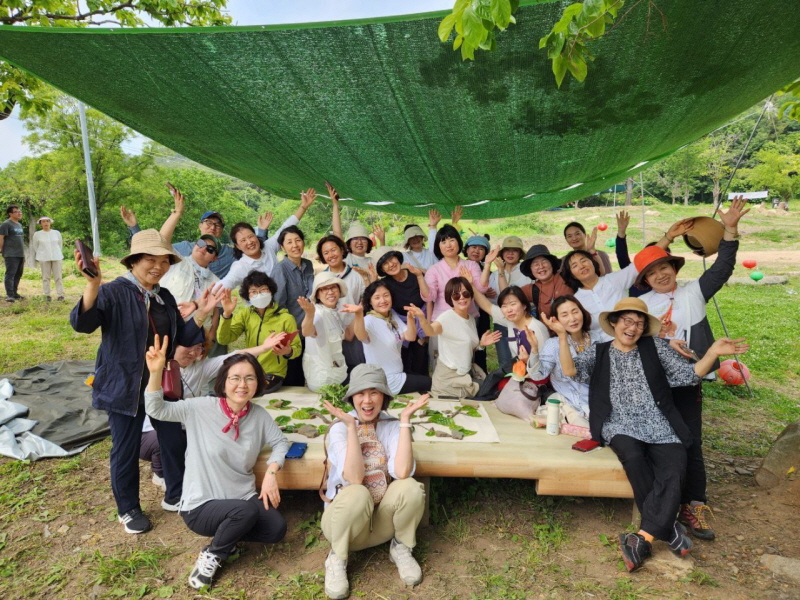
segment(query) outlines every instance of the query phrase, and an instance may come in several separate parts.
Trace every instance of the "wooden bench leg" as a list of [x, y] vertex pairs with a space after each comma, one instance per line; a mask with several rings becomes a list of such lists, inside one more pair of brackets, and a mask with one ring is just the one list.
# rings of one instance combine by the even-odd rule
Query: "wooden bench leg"
[[639, 530], [641, 522], [641, 514], [634, 499], [632, 510], [631, 522], [635, 529]]
[[421, 527], [427, 527], [430, 523], [430, 509], [431, 487], [431, 477], [427, 476], [428, 477], [419, 477], [418, 481], [424, 485], [425, 497], [425, 509], [420, 524]]

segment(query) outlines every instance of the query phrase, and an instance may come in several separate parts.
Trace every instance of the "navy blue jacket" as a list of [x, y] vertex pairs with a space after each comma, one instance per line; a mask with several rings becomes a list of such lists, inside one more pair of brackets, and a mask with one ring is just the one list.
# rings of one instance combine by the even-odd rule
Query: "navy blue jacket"
[[[142, 381], [145, 364], [146, 343], [150, 325], [143, 297], [135, 285], [123, 277], [100, 286], [95, 304], [91, 309], [82, 312], [82, 298], [70, 313], [70, 322], [75, 332], [92, 333], [100, 326], [102, 335], [97, 355], [92, 395], [94, 408], [132, 416], [136, 416], [142, 396]], [[170, 322], [168, 357], [173, 357], [175, 344], [190, 346], [204, 341], [204, 333], [192, 319], [187, 323], [181, 318], [174, 297], [167, 289], [161, 288], [159, 295], [165, 302]]]

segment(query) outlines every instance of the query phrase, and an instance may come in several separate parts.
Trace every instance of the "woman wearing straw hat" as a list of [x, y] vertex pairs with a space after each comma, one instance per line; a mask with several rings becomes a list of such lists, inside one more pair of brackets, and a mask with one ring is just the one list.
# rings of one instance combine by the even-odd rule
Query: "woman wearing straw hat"
[[[736, 196], [728, 211], [719, 211], [721, 223], [695, 222], [690, 234], [705, 254], [718, 251], [719, 255], [711, 267], [697, 279], [681, 285], [677, 285], [677, 275], [684, 263], [683, 258], [670, 255], [660, 248], [653, 246], [644, 249], [636, 255], [634, 261], [639, 272], [634, 285], [648, 291], [639, 297], [647, 304], [649, 311], [660, 319], [661, 327], [657, 335], [665, 339], [683, 340], [697, 356], [704, 356], [714, 341], [706, 313], [706, 304], [729, 279], [735, 267], [738, 245], [738, 222], [750, 209], [745, 210], [746, 202], [741, 196]], [[715, 533], [706, 519], [706, 514], [711, 514], [707, 502], [706, 473], [702, 451], [702, 389], [700, 383], [673, 391], [676, 406], [691, 432], [693, 443], [688, 452], [686, 483], [681, 501], [681, 520], [699, 539], [714, 540]]]
[[329, 271], [323, 271], [315, 276], [310, 299], [298, 296], [297, 301], [304, 312], [304, 318], [301, 323], [301, 333], [305, 337], [306, 345], [302, 359], [303, 368], [307, 387], [316, 393], [323, 386], [344, 383], [347, 378], [347, 370], [342, 343], [353, 338], [352, 327], [348, 327], [349, 320], [338, 309], [340, 302], [347, 294], [347, 286], [344, 281]]
[[60, 232], [51, 228], [52, 220], [49, 216], [39, 217], [38, 222], [43, 229], [36, 231], [33, 236], [32, 247], [34, 258], [40, 265], [42, 276], [43, 293], [47, 301], [50, 301], [50, 282], [52, 278], [55, 283], [58, 301], [64, 301], [64, 291], [62, 279], [63, 245], [62, 237]]
[[[150, 519], [142, 512], [139, 500], [139, 454], [144, 416], [144, 393], [149, 376], [144, 353], [153, 343], [155, 336], [169, 336], [166, 356], [173, 357], [176, 345], [190, 346], [204, 342], [202, 324], [220, 299], [206, 290], [192, 319], [186, 323], [181, 317], [172, 294], [158, 284], [171, 265], [182, 260], [157, 230], [149, 229], [133, 235], [130, 253], [120, 260], [129, 273], [103, 285], [99, 259], [95, 258], [92, 265], [84, 265], [79, 252], [75, 252], [76, 265], [86, 280], [86, 287], [81, 298], [70, 314], [71, 326], [80, 333], [92, 333], [100, 327], [102, 334], [97, 356], [92, 395], [94, 408], [107, 411], [112, 441], [110, 457], [111, 482], [120, 521], [128, 534], [143, 533], [151, 528]], [[175, 511], [182, 493], [185, 446], [185, 438], [180, 425], [152, 420], [158, 435], [167, 487], [162, 505], [166, 510]], [[86, 273], [93, 270], [97, 275]]]
[[686, 448], [692, 444], [692, 435], [675, 407], [670, 388], [697, 384], [713, 367], [717, 358], [725, 354], [742, 354], [749, 348], [742, 340], [719, 339], [711, 346], [705, 356], [694, 364], [673, 350], [668, 341], [655, 337], [662, 323], [648, 312], [645, 303], [637, 298], [625, 298], [617, 303], [612, 310], [601, 312], [599, 319], [603, 331], [613, 338], [610, 342], [596, 343], [573, 358], [566, 329], [558, 320], [551, 317], [550, 326], [558, 334], [561, 366], [565, 375], [589, 386], [590, 429], [593, 440], [609, 445], [619, 457], [633, 490], [636, 503], [642, 515], [639, 532], [619, 535], [623, 558], [629, 571], [637, 570], [650, 554], [653, 538], [665, 540], [676, 555], [685, 557], [693, 546], [677, 518], [686, 467]]
[[347, 598], [350, 590], [346, 571], [348, 552], [377, 546], [391, 540], [389, 552], [390, 560], [397, 565], [399, 577], [407, 586], [415, 586], [422, 581], [422, 571], [411, 553], [416, 544], [416, 530], [423, 516], [425, 505], [424, 486], [413, 478], [415, 466], [412, 448], [412, 416], [428, 403], [428, 394], [409, 402], [396, 420], [385, 412], [393, 398], [382, 368], [371, 364], [362, 364], [353, 369], [349, 386], [344, 399], [354, 407], [347, 413], [325, 401], [324, 406], [337, 420], [329, 430], [330, 442], [326, 453], [332, 469], [327, 477], [322, 529], [332, 548], [325, 562], [325, 592], [331, 600]]

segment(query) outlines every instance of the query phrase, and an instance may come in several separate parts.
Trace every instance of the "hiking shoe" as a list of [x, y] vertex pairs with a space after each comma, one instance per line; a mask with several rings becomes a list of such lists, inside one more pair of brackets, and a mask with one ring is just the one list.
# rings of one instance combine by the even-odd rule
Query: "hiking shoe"
[[681, 557], [687, 556], [691, 551], [693, 544], [686, 534], [686, 529], [682, 524], [677, 521], [675, 521], [673, 525], [673, 530], [671, 538], [668, 542], [670, 548], [675, 555]]
[[57, 297], [57, 301], [62, 302], [66, 301], [65, 300], [65, 297], [62, 295]]
[[628, 572], [634, 571], [641, 567], [646, 559], [650, 557], [652, 552], [652, 546], [650, 542], [646, 541], [644, 537], [636, 533], [630, 533], [628, 534], [620, 534], [619, 539], [622, 556]]
[[18, 294], [15, 294], [14, 298], [17, 300], [23, 300], [26, 298]]
[[399, 575], [401, 579], [407, 586], [416, 586], [422, 581], [422, 574], [421, 569], [417, 561], [413, 557], [411, 549], [393, 538], [390, 544], [390, 560], [397, 566]]
[[12, 303], [16, 301], [15, 298], [11, 297], [6, 297], [5, 301], [9, 303]]
[[53, 299], [49, 296], [44, 296], [45, 301], [47, 302], [51, 302], [52, 300]]
[[166, 491], [166, 486], [165, 479], [157, 474], [153, 473], [151, 481], [152, 481], [153, 485], [159, 487], [164, 491]]
[[678, 518], [679, 522], [687, 527], [696, 538], [710, 541], [715, 539], [715, 533], [708, 523], [706, 517], [706, 513], [712, 517], [714, 516], [710, 507], [704, 503], [696, 505], [686, 504], [682, 504]]
[[170, 500], [163, 499], [161, 502], [161, 505], [164, 510], [171, 512], [178, 512], [179, 510], [180, 499]]
[[346, 569], [347, 564], [346, 560], [342, 560], [331, 550], [325, 562], [325, 594], [332, 600], [340, 600], [349, 597], [349, 586]]
[[207, 586], [211, 586], [215, 574], [221, 565], [221, 562], [217, 556], [204, 548], [199, 555], [189, 578], [189, 585], [195, 589], [200, 589]]
[[126, 513], [118, 516], [119, 522], [123, 524], [126, 533], [133, 534], [140, 534], [148, 531], [153, 527], [147, 516], [142, 512], [140, 508], [134, 508]]

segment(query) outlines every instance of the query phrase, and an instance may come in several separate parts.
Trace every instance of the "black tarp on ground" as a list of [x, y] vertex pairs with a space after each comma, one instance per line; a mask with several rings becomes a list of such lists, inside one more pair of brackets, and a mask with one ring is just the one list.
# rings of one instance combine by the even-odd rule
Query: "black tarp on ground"
[[0, 375], [0, 380], [7, 377], [14, 388], [14, 395], [10, 400], [29, 408], [28, 418], [38, 422], [31, 432], [68, 450], [101, 440], [110, 435], [106, 413], [91, 407], [91, 388], [83, 382], [94, 370], [94, 361], [59, 361], [32, 367], [6, 375]]

